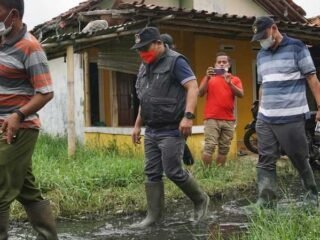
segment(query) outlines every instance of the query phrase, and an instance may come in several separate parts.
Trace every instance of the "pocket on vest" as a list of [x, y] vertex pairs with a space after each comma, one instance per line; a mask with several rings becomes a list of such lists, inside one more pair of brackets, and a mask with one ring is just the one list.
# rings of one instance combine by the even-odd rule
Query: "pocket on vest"
[[157, 122], [170, 122], [175, 121], [176, 116], [177, 100], [178, 99], [172, 98], [161, 98], [153, 97], [149, 100], [152, 106], [152, 119]]

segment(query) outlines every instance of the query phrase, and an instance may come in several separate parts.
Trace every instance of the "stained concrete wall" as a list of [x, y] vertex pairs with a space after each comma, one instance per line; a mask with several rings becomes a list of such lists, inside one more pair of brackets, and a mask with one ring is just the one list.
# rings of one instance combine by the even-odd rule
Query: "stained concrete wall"
[[[42, 128], [45, 133], [48, 133], [54, 136], [62, 136], [66, 135], [67, 131], [67, 97], [68, 99], [67, 90], [67, 64], [64, 60], [64, 58], [58, 58], [49, 61], [49, 66], [51, 74], [53, 81], [54, 95], [54, 99], [50, 102], [39, 112], [40, 118], [42, 122]], [[81, 55], [75, 53], [74, 62], [74, 76], [75, 82], [74, 86], [75, 94], [75, 122], [76, 134], [79, 142], [84, 142], [84, 90], [83, 71], [81, 62], [82, 60]]]

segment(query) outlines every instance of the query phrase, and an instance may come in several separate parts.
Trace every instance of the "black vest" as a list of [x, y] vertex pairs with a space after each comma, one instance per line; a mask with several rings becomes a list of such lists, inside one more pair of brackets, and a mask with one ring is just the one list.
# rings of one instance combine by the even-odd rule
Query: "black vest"
[[184, 115], [186, 100], [186, 92], [184, 88], [174, 77], [173, 70], [177, 60], [180, 57], [187, 58], [180, 54], [167, 48], [164, 54], [155, 62], [144, 67], [145, 68], [140, 69], [137, 80], [137, 86], [139, 86], [139, 90], [138, 94], [140, 99], [141, 113], [142, 120], [148, 127], [160, 129], [174, 129], [179, 127], [179, 124]]

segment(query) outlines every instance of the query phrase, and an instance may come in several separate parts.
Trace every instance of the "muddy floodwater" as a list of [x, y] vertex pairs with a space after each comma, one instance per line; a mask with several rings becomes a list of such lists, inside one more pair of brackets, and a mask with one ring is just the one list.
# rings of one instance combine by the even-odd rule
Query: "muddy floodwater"
[[[196, 240], [208, 239], [210, 235], [223, 236], [224, 240], [245, 232], [249, 224], [248, 213], [246, 206], [255, 201], [256, 195], [255, 189], [244, 191], [236, 191], [220, 199], [217, 197], [211, 201], [210, 210], [207, 221], [194, 227], [189, 218], [192, 212], [192, 207], [191, 202], [186, 199], [176, 202], [170, 211], [165, 213], [165, 220], [162, 225], [152, 227], [146, 230], [133, 230], [129, 228], [130, 224], [143, 219], [144, 215], [141, 213], [128, 216], [120, 215], [107, 218], [103, 220], [59, 220], [58, 224], [59, 238], [63, 240], [87, 240], [91, 239], [96, 240], [110, 239], [119, 240], [175, 240], [185, 240], [189, 239]], [[280, 188], [279, 193], [282, 195], [283, 199], [279, 201], [279, 204], [285, 207], [289, 199], [297, 202], [301, 201], [303, 192], [301, 183], [299, 177], [291, 177], [283, 181], [282, 179], [279, 183]], [[35, 239], [34, 234], [30, 226], [27, 222], [18, 222], [10, 226], [10, 240], [18, 240]], [[318, 171], [316, 177], [318, 185], [320, 182], [320, 175]]]
[[[90, 220], [79, 221], [79, 220], [70, 221], [64, 220], [58, 222], [59, 239], [72, 240], [78, 240], [91, 239], [100, 240], [104, 239], [127, 240], [156, 240], [179, 239], [183, 240], [190, 239], [208, 239], [209, 233], [221, 231], [224, 234], [241, 232], [247, 228], [247, 217], [241, 207], [250, 204], [247, 198], [238, 198], [237, 200], [215, 201], [211, 201], [207, 222], [194, 226], [190, 220], [193, 205], [187, 199], [178, 201], [173, 209], [177, 212], [165, 212], [165, 220], [161, 225], [152, 227], [146, 230], [133, 230], [129, 228], [130, 224], [143, 219], [144, 215], [141, 213], [128, 216], [120, 215], [96, 221]], [[20, 222], [12, 225], [10, 232], [10, 239], [15, 240], [36, 239], [28, 222]]]

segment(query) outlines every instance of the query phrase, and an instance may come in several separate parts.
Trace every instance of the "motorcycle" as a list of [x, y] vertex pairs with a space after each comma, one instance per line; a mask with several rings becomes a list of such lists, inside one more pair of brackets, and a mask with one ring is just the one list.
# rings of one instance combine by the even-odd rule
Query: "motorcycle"
[[[316, 112], [311, 112], [311, 117], [306, 121], [305, 126], [306, 133], [309, 149], [309, 153], [310, 165], [315, 169], [320, 169], [320, 135], [315, 134], [316, 122], [315, 120]], [[245, 126], [244, 143], [247, 149], [252, 152], [258, 154], [258, 149], [257, 147], [258, 141], [256, 133], [256, 124], [259, 105], [259, 101], [257, 100], [252, 103], [251, 111], [253, 119], [250, 123]], [[281, 155], [285, 155], [285, 152], [280, 148]]]

